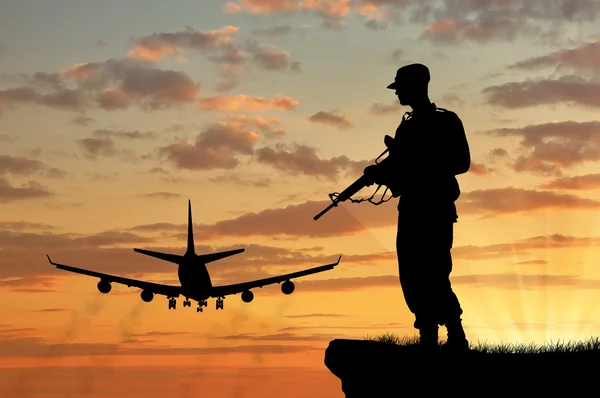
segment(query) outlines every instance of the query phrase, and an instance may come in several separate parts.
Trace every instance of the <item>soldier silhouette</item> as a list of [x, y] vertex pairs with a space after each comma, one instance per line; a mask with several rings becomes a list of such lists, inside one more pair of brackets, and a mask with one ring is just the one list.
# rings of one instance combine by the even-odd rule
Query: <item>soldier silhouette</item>
[[389, 149], [390, 162], [368, 166], [364, 171], [372, 183], [387, 185], [395, 196], [399, 196], [397, 238], [396, 244], [400, 282], [407, 305], [415, 317], [414, 327], [420, 331], [420, 345], [427, 350], [438, 350], [438, 325], [446, 326], [449, 338], [443, 348], [451, 350], [468, 350], [468, 344], [462, 324], [460, 303], [452, 289], [449, 277], [452, 270], [452, 260], [453, 230], [458, 218], [455, 202], [461, 194], [456, 176], [468, 172], [471, 163], [470, 152], [462, 121], [454, 112], [439, 108], [429, 100], [428, 87], [430, 79], [429, 69], [423, 64], [411, 64], [398, 69], [395, 81], [386, 87], [395, 91], [401, 105], [410, 106], [413, 111], [405, 113], [393, 140], [386, 136], [385, 142]]

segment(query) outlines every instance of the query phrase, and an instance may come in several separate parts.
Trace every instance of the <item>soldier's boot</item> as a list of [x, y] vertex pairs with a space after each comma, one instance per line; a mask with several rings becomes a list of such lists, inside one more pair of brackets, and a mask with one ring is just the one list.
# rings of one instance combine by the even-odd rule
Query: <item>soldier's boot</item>
[[448, 334], [448, 338], [447, 343], [443, 347], [444, 351], [469, 351], [469, 344], [464, 331], [460, 318], [456, 319], [448, 322], [446, 322], [446, 326]]
[[421, 351], [428, 352], [437, 352], [440, 348], [438, 342], [438, 324], [428, 326], [423, 326], [419, 329], [420, 333], [420, 339], [419, 344]]

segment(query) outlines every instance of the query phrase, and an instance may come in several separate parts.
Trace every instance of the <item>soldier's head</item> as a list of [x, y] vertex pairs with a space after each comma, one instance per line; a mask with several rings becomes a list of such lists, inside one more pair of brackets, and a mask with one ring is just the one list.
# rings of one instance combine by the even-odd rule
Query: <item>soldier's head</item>
[[401, 104], [411, 106], [417, 103], [428, 101], [428, 84], [430, 80], [430, 74], [429, 70], [425, 65], [417, 63], [406, 65], [397, 70], [395, 81], [386, 87], [389, 89], [393, 89]]

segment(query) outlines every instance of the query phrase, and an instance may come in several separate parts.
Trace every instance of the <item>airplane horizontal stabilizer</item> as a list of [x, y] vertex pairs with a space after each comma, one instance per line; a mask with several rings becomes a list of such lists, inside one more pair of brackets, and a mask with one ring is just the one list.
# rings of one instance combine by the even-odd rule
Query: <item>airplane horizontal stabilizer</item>
[[134, 248], [133, 250], [138, 253], [139, 253], [157, 258], [166, 261], [174, 263], [179, 264], [183, 261], [183, 256], [179, 255], [164, 253]]
[[219, 252], [207, 254], [199, 255], [197, 256], [198, 260], [205, 264], [211, 262], [225, 258], [245, 251], [245, 249], [235, 249], [235, 250]]

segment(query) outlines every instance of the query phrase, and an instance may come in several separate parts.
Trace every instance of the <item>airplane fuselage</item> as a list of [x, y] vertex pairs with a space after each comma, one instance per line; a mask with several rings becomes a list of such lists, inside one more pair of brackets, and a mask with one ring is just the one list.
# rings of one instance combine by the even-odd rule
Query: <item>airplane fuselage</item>
[[212, 283], [206, 265], [198, 262], [195, 255], [191, 256], [184, 256], [183, 261], [179, 264], [178, 271], [178, 277], [181, 285], [185, 292], [186, 297], [196, 299], [208, 299], [210, 296], [210, 291], [212, 287]]

